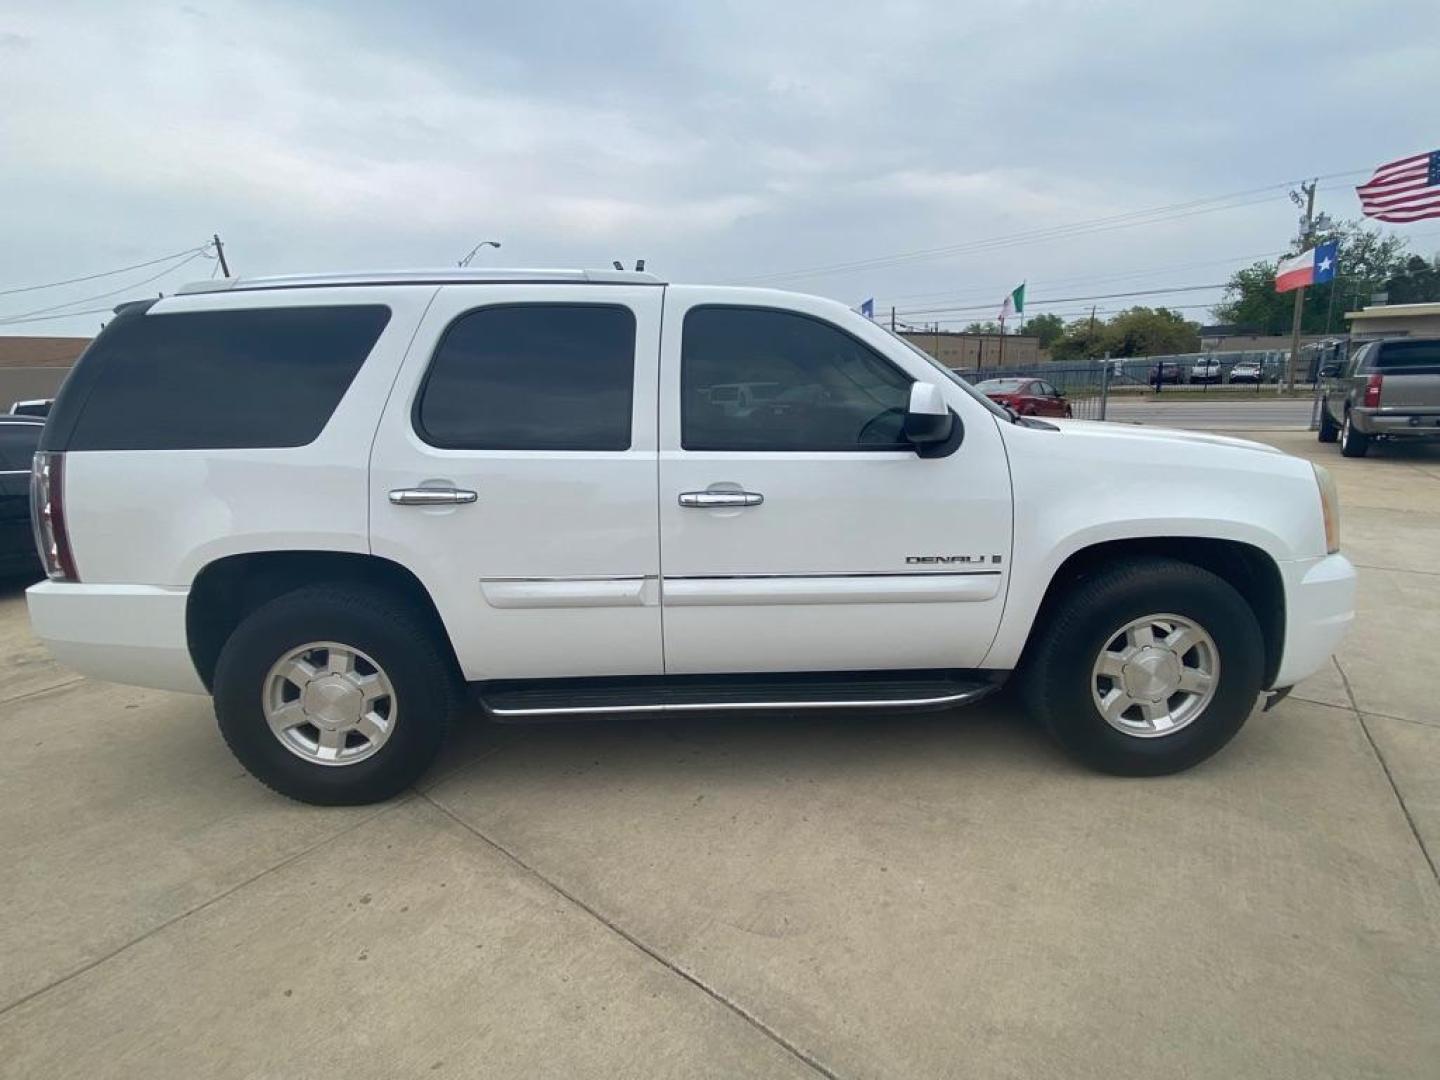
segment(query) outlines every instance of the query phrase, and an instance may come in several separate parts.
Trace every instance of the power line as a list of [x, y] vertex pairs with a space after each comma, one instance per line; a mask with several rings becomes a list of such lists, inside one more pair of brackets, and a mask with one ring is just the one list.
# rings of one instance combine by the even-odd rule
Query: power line
[[[920, 261], [1026, 243], [1032, 243], [1142, 225], [1156, 224], [1220, 210], [1237, 209], [1269, 201], [1277, 191], [1288, 189], [1293, 181], [1248, 190], [1062, 225], [951, 245], [799, 270], [785, 271], [741, 279], [741, 283], [758, 283], [886, 268], [907, 262]], [[1330, 179], [1367, 174], [1370, 170], [1351, 170], [1327, 175], [1319, 179]]]
[[199, 247], [190, 248], [162, 257], [120, 268], [59, 281], [0, 290], [0, 296], [11, 295], [41, 290], [98, 279], [152, 266], [192, 253], [204, 251], [210, 245], [206, 244]]
[[132, 291], [171, 273], [205, 254], [205, 248], [200, 248], [193, 251], [179, 262], [141, 280], [108, 292], [78, 299], [44, 308], [18, 313], [14, 316], [0, 317], [0, 325], [6, 325], [17, 322], [30, 321], [31, 317], [41, 315], [77, 305], [107, 298]]
[[[1225, 283], [1181, 286], [1056, 298], [1049, 298], [1027, 301], [1026, 308], [1094, 300], [1136, 297], [1222, 289], [1226, 287]], [[995, 304], [949, 306], [897, 311], [897, 315], [912, 316], [962, 311], [987, 310], [994, 308]]]
[[0, 325], [14, 325], [37, 322], [50, 321], [93, 314], [110, 313], [113, 309], [109, 307], [103, 307], [92, 309], [37, 317], [17, 318], [6, 320]]
[[[1079, 284], [1097, 284], [1135, 278], [1143, 278], [1162, 271], [1202, 268], [1264, 258], [1272, 258], [1286, 253], [1287, 249], [1242, 254], [1208, 261], [1163, 266], [1096, 276], [1086, 275], [1029, 282], [1030, 286], [1052, 287]], [[877, 298], [877, 306], [895, 306], [896, 302], [905, 300], [946, 299], [968, 304], [971, 299], [986, 301], [972, 305], [974, 311], [996, 306], [988, 301], [991, 296], [1002, 296], [1006, 290], [997, 286], [986, 290], [945, 291], [899, 296], [887, 296], [881, 293]], [[1407, 241], [1416, 242], [1440, 236], [1440, 230], [1404, 236]], [[912, 314], [938, 310], [956, 310], [952, 307], [897, 310], [897, 316], [906, 313]], [[1043, 302], [1031, 299], [1030, 306]]]

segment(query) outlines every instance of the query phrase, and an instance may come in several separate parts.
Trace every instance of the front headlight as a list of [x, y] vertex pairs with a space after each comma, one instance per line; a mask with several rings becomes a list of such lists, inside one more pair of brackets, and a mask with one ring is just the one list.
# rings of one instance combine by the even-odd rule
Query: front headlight
[[1340, 550], [1340, 513], [1338, 495], [1333, 479], [1326, 469], [1312, 463], [1320, 497], [1327, 554], [1334, 554]]

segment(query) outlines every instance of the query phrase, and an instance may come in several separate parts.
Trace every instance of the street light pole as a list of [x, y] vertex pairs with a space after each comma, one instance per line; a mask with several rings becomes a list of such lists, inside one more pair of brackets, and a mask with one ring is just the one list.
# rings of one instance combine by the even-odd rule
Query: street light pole
[[483, 240], [474, 247], [459, 261], [458, 266], [463, 267], [469, 266], [472, 260], [481, 249], [488, 246], [497, 249], [501, 248], [501, 243], [493, 240]]

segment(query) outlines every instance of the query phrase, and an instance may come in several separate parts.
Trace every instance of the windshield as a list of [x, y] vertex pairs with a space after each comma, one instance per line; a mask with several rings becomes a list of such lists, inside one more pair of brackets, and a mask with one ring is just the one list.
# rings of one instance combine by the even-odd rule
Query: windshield
[[970, 396], [995, 415], [1009, 421], [1015, 420], [1012, 413], [980, 392], [957, 373], [942, 364], [929, 354], [902, 336], [877, 323], [878, 327], [909, 349], [946, 378], [960, 387]]
[[1008, 378], [986, 380], [975, 385], [976, 390], [983, 393], [1010, 393], [1017, 392], [1026, 384], [1027, 380]]

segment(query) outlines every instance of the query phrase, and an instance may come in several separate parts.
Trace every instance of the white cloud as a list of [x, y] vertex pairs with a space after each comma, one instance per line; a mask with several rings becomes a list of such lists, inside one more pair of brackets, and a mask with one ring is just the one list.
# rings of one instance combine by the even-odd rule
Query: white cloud
[[[479, 238], [501, 238], [507, 262], [571, 264], [641, 256], [677, 279], [716, 279], [854, 261], [1171, 203], [1310, 174], [1365, 166], [1431, 145], [1425, 99], [1440, 57], [1427, 2], [1392, 3], [1383, 41], [1359, 7], [1237, 3], [1178, 8], [1045, 1], [978, 8], [916, 1], [884, 8], [809, 0], [711, 4], [431, 5], [412, 9], [352, 0], [329, 7], [256, 0], [192, 0], [180, 8], [133, 1], [85, 4], [35, 1], [0, 16], [0, 288], [123, 264], [223, 233], [245, 273], [455, 260]], [[839, 296], [933, 291], [941, 284], [981, 290], [1044, 270], [1073, 276], [1197, 261], [1280, 246], [1294, 215], [1280, 192], [1270, 205], [1156, 227], [799, 281]], [[1322, 195], [1322, 208], [1341, 217], [1357, 210], [1343, 187]], [[1307, 53], [1344, 58], [1320, 69], [1294, 55], [1299, 15]], [[1292, 91], [1297, 68], [1335, 75], [1311, 79], [1298, 103]]]

